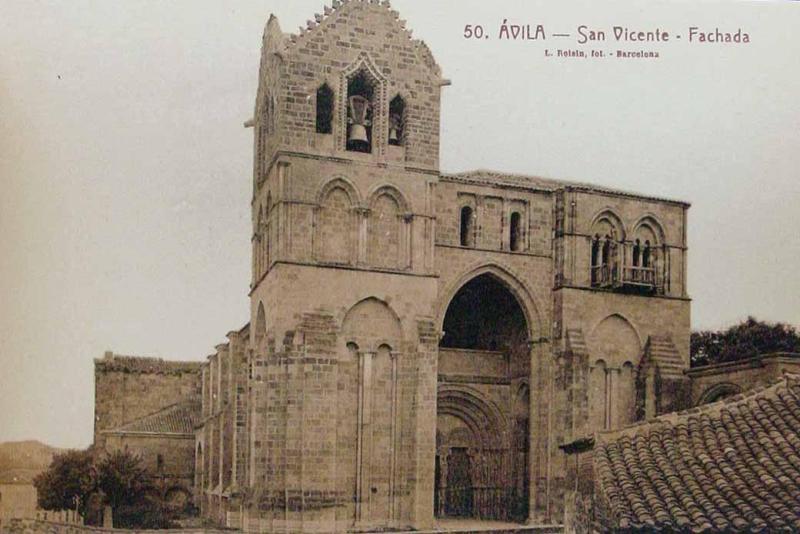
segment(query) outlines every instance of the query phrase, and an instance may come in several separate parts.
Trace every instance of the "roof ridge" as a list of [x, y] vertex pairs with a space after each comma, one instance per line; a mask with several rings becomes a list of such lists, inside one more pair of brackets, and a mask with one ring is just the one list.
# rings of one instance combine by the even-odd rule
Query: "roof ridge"
[[[486, 177], [494, 178], [495, 183], [501, 177], [514, 178], [518, 180], [540, 181], [532, 187], [553, 191], [564, 188], [570, 188], [602, 193], [626, 196], [660, 202], [679, 204], [687, 207], [691, 205], [689, 202], [677, 199], [645, 194], [638, 192], [569, 179], [554, 178], [533, 174], [499, 171], [482, 168], [478, 169], [456, 172], [448, 172], [440, 171], [440, 177], [447, 179], [458, 179], [475, 181], [476, 175], [486, 175]], [[531, 187], [531, 184], [515, 184], [506, 182], [502, 185], [508, 185], [520, 187]]]
[[155, 411], [132, 420], [128, 422], [106, 431], [107, 432], [134, 432], [136, 427], [142, 426], [142, 423], [150, 422], [160, 416], [173, 413], [177, 411], [181, 408], [189, 408], [200, 405], [199, 399], [193, 397], [181, 400], [165, 406]]
[[[596, 439], [599, 445], [636, 433], [643, 431], [648, 434], [655, 428], [659, 428], [666, 424], [675, 426], [694, 417], [702, 415], [719, 415], [723, 410], [735, 408], [748, 404], [756, 398], [772, 398], [783, 387], [791, 391], [790, 382], [795, 386], [800, 385], [800, 374], [785, 372], [783, 376], [777, 378], [764, 385], [751, 389], [739, 394], [710, 403], [675, 412], [666, 413], [647, 420], [639, 421], [614, 430], [596, 432]], [[792, 392], [795, 397], [800, 401], [800, 393]]]

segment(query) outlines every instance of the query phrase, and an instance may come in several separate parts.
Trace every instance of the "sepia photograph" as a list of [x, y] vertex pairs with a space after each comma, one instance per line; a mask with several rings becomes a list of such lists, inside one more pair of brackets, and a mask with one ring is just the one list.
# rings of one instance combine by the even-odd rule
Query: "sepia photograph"
[[800, 152], [796, 143], [800, 125], [800, 3], [775, 0], [646, 1], [394, 0], [111, 0], [0, 0], [0, 335], [0, 532], [20, 534], [145, 533], [381, 533], [800, 532]]

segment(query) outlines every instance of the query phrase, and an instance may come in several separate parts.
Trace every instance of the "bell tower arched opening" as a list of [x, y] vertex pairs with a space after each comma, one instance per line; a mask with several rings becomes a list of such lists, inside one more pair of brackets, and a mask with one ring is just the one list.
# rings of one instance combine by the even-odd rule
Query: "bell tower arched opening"
[[469, 280], [458, 290], [447, 307], [443, 322], [444, 332], [439, 345], [439, 369], [437, 399], [437, 439], [435, 485], [435, 515], [441, 520], [454, 517], [490, 520], [523, 521], [527, 518], [529, 497], [528, 465], [530, 397], [527, 382], [530, 372], [529, 329], [524, 311], [516, 296], [501, 279], [489, 272]]

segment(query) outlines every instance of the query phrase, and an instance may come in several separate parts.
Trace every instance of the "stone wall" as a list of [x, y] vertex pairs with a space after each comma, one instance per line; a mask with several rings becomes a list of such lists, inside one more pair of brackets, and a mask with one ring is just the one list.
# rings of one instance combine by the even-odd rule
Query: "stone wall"
[[237, 331], [228, 332], [228, 342], [217, 346], [215, 354], [209, 356], [203, 365], [201, 423], [195, 432], [193, 459], [196, 467], [194, 474], [194, 488], [195, 500], [203, 515], [227, 526], [238, 526], [238, 515], [242, 495], [247, 483], [250, 450], [248, 435], [250, 396], [248, 378], [252, 368], [248, 355], [249, 325]]
[[176, 436], [128, 433], [118, 434], [110, 433], [105, 436], [105, 452], [122, 451], [127, 451], [138, 456], [150, 475], [155, 486], [161, 492], [160, 496], [170, 502], [174, 502], [179, 508], [186, 504], [191, 498], [194, 475], [194, 440], [189, 436]]
[[0, 519], [7, 519], [17, 517], [34, 517], [37, 509], [37, 492], [32, 483], [20, 483], [6, 484], [0, 484]]
[[758, 355], [746, 360], [692, 368], [687, 373], [691, 381], [691, 405], [694, 406], [711, 402], [755, 388], [769, 385], [782, 376], [785, 372], [800, 373], [800, 354], [792, 353], [775, 353]]
[[104, 444], [103, 430], [110, 430], [139, 418], [156, 412], [165, 407], [199, 395], [199, 378], [200, 362], [184, 362], [170, 361], [154, 358], [123, 356], [107, 352], [103, 359], [95, 359], [95, 408], [94, 443], [102, 448]]

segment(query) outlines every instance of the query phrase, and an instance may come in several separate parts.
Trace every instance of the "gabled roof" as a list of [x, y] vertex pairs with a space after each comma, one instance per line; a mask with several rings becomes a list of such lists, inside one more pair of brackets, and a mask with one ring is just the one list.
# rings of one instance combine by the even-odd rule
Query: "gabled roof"
[[787, 375], [776, 384], [687, 411], [658, 417], [650, 422], [599, 435], [594, 451], [595, 499], [597, 527], [611, 531], [736, 532], [800, 531], [800, 375]]
[[682, 205], [688, 207], [689, 203], [684, 201], [654, 196], [587, 183], [562, 179], [558, 179], [483, 169], [454, 173], [441, 173], [442, 180], [483, 185], [496, 185], [552, 192], [562, 189], [601, 193]]
[[105, 432], [111, 434], [157, 434], [193, 436], [194, 428], [199, 419], [200, 411], [200, 405], [195, 401], [186, 401], [165, 407], [154, 413], [145, 416]]
[[406, 21], [400, 18], [399, 13], [391, 8], [390, 0], [331, 0], [331, 6], [324, 6], [322, 13], [315, 14], [313, 18], [306, 21], [306, 26], [298, 28], [298, 34], [290, 34], [280, 41], [284, 51], [288, 51], [336, 21], [341, 15], [351, 9], [375, 9], [377, 13], [382, 13], [389, 17], [411, 43], [416, 52], [431, 72], [437, 76], [441, 76], [441, 70], [434, 58], [429, 48], [424, 41], [412, 39], [412, 30], [406, 28]]

